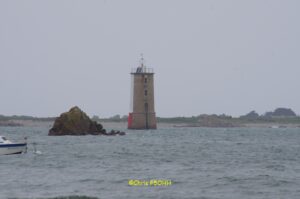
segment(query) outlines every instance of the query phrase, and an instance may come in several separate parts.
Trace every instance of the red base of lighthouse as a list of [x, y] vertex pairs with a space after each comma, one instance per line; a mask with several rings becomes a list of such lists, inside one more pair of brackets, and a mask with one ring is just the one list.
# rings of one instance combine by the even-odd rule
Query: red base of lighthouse
[[129, 113], [128, 120], [128, 129], [141, 129], [139, 130], [146, 129], [157, 129], [156, 122], [156, 118], [155, 113], [147, 113], [149, 114], [141, 113]]
[[131, 129], [132, 127], [132, 113], [129, 113], [128, 120], [128, 129]]

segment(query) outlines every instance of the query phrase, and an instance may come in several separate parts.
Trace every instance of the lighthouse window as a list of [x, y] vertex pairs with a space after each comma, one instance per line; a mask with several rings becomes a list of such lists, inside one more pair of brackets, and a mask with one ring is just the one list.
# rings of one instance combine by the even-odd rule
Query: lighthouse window
[[145, 83], [147, 83], [147, 76], [144, 80]]
[[145, 96], [147, 96], [147, 90], [144, 91]]

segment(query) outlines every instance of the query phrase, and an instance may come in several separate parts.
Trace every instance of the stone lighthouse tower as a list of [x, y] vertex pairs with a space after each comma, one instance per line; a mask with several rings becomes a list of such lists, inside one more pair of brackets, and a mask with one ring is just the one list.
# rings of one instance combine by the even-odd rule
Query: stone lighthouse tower
[[157, 129], [156, 121], [156, 117], [154, 105], [154, 72], [152, 68], [148, 68], [145, 66], [143, 57], [142, 55], [139, 67], [132, 69], [131, 74], [131, 111], [128, 117], [128, 129]]

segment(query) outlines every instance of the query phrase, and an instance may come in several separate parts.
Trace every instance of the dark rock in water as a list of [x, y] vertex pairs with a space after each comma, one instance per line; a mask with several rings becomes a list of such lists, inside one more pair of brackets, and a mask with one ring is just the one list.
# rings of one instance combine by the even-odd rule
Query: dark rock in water
[[122, 136], [126, 134], [125, 132], [120, 132], [119, 135]]
[[122, 135], [120, 136], [127, 134], [125, 132], [112, 130], [111, 131], [107, 133], [106, 131], [104, 134], [104, 135], [111, 136]]
[[50, 136], [71, 135], [114, 135], [118, 134], [112, 130], [112, 132], [106, 134], [106, 131], [101, 124], [91, 120], [81, 109], [76, 106], [76, 107], [71, 108], [69, 112], [62, 113], [55, 121], [53, 126], [49, 131], [48, 135]]

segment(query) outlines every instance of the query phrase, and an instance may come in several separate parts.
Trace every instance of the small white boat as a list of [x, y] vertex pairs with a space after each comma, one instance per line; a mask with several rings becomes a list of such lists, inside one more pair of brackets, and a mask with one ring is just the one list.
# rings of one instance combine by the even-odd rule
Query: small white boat
[[18, 154], [26, 152], [27, 148], [27, 144], [26, 137], [24, 141], [25, 142], [22, 142], [14, 143], [7, 139], [3, 136], [0, 136], [0, 155], [7, 155], [14, 154]]

